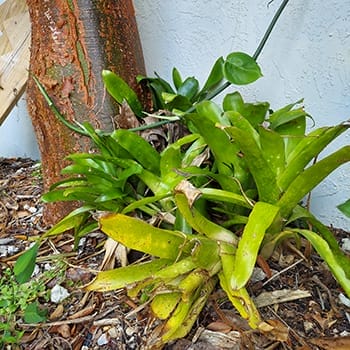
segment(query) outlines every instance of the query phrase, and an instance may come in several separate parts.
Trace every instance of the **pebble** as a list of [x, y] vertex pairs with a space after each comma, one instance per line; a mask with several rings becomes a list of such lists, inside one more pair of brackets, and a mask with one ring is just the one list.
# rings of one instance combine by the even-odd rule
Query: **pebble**
[[349, 238], [345, 238], [341, 240], [342, 244], [341, 246], [342, 250], [347, 251], [345, 252], [350, 252], [350, 240]]
[[27, 204], [26, 203], [23, 207], [23, 208], [32, 214], [36, 213], [38, 209], [32, 206], [30, 206]]
[[108, 337], [106, 333], [104, 333], [98, 338], [97, 342], [97, 345], [100, 346], [106, 345], [108, 342]]
[[56, 284], [51, 290], [50, 300], [54, 303], [59, 303], [63, 301], [65, 299], [70, 296], [68, 290], [61, 286]]
[[128, 326], [125, 330], [126, 335], [130, 337], [131, 336], [135, 333], [135, 330], [133, 328], [129, 327]]
[[254, 283], [261, 281], [262, 281], [266, 278], [266, 274], [265, 273], [261, 268], [257, 267], [255, 267], [252, 274], [251, 278], [251, 282]]
[[340, 293], [339, 295], [339, 299], [341, 302], [343, 304], [348, 307], [350, 307], [350, 299], [347, 298], [344, 294]]

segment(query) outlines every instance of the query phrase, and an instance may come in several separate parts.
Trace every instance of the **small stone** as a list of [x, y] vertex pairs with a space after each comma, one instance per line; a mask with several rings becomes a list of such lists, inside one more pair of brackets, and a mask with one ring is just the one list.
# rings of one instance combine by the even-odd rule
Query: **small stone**
[[304, 329], [307, 334], [310, 331], [314, 328], [314, 324], [313, 323], [309, 321], [305, 321], [304, 324]]
[[59, 285], [55, 285], [51, 290], [51, 294], [50, 298], [51, 302], [56, 303], [58, 303], [57, 304], [61, 302], [65, 299], [70, 296], [69, 292], [63, 287]]
[[117, 327], [113, 327], [109, 329], [108, 332], [108, 333], [110, 337], [116, 339], [114, 338], [118, 338], [120, 334], [119, 333], [117, 329], [115, 328]]
[[36, 276], [40, 273], [40, 269], [38, 265], [36, 264], [35, 263], [34, 269], [32, 275], [32, 277]]
[[251, 278], [251, 282], [254, 283], [261, 281], [262, 281], [266, 278], [266, 274], [265, 273], [261, 268], [257, 267], [255, 267], [252, 274]]
[[339, 299], [341, 302], [343, 304], [348, 307], [350, 307], [350, 299], [347, 298], [344, 294], [340, 293], [339, 295]]
[[129, 327], [128, 326], [125, 330], [126, 335], [130, 337], [131, 336], [135, 333], [135, 330], [133, 328]]
[[98, 338], [97, 343], [98, 346], [102, 346], [108, 344], [108, 337], [106, 333], [104, 333]]
[[36, 213], [37, 212], [37, 208], [30, 206], [27, 204], [26, 203], [23, 207], [24, 209], [28, 211], [32, 214]]
[[2, 246], [0, 244], [0, 257], [6, 257], [11, 256], [17, 253], [20, 249], [14, 245]]
[[348, 238], [344, 238], [340, 241], [342, 242], [341, 249], [347, 252], [350, 252], [350, 239]]
[[49, 271], [53, 269], [53, 266], [49, 263], [45, 263], [44, 266], [44, 271]]

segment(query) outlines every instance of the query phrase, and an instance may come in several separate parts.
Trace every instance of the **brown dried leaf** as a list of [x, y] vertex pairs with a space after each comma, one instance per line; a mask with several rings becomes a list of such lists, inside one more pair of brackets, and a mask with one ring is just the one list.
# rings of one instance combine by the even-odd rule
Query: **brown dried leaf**
[[349, 350], [350, 348], [350, 336], [346, 336], [348, 337], [344, 337], [324, 338], [316, 338], [310, 339], [311, 343], [320, 347], [325, 350]]
[[75, 319], [87, 316], [92, 314], [92, 313], [95, 309], [96, 308], [96, 304], [91, 305], [83, 309], [68, 317], [68, 319]]
[[64, 306], [61, 304], [59, 304], [56, 308], [51, 314], [49, 318], [51, 320], [56, 320], [58, 319], [63, 315], [64, 311]]
[[334, 324], [334, 320], [332, 320], [332, 318], [328, 313], [324, 318], [320, 313], [316, 313], [312, 315], [312, 317], [319, 325], [322, 329], [322, 330], [326, 330], [327, 329], [332, 325]]
[[76, 268], [77, 267], [72, 267], [66, 270], [66, 278], [74, 282], [78, 282], [79, 281], [83, 283], [84, 284], [88, 283], [91, 279], [92, 277], [92, 273], [84, 269]]
[[70, 326], [67, 324], [63, 324], [61, 325], [53, 326], [50, 330], [49, 332], [52, 333], [56, 333], [60, 334], [63, 338], [69, 338], [71, 335]]
[[232, 329], [231, 326], [223, 322], [219, 321], [214, 321], [216, 322], [211, 322], [207, 327], [208, 330], [219, 332], [226, 333], [230, 331]]
[[224, 349], [237, 350], [241, 349], [242, 342], [242, 338], [240, 333], [236, 331], [232, 331], [226, 334], [219, 332], [215, 332], [208, 330], [204, 330], [200, 335], [198, 339], [201, 342], [209, 344], [206, 348]]
[[17, 211], [14, 216], [14, 217], [18, 219], [20, 218], [24, 218], [32, 214], [28, 211], [24, 210], [25, 211]]
[[266, 322], [262, 322], [258, 327], [261, 332], [266, 336], [271, 339], [278, 341], [284, 342], [288, 342], [290, 341], [289, 336], [289, 331], [287, 326], [286, 326], [281, 322], [277, 320], [267, 320]]
[[176, 186], [175, 191], [176, 192], [185, 194], [188, 200], [188, 203], [190, 207], [192, 207], [197, 198], [201, 195], [201, 191], [193, 186], [191, 183], [185, 180], [183, 180]]
[[119, 261], [121, 266], [125, 266], [128, 264], [127, 255], [127, 248], [114, 240], [111, 238], [107, 238], [104, 245], [105, 251], [105, 255], [100, 267], [100, 270], [110, 270], [114, 268], [116, 259]]
[[120, 107], [120, 114], [115, 117], [115, 121], [117, 128], [126, 129], [135, 128], [139, 126], [140, 124], [137, 118], [133, 112], [128, 104], [124, 101]]

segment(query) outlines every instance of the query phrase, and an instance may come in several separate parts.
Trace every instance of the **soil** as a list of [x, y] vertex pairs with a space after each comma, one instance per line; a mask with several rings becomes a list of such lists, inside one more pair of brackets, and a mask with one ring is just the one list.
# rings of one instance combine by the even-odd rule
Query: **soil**
[[[341, 297], [342, 291], [321, 259], [304, 242], [299, 249], [289, 242], [275, 252], [270, 260], [261, 263], [248, 287], [249, 292], [255, 299], [264, 322], [259, 331], [251, 330], [235, 311], [221, 290], [217, 288], [206, 305], [191, 332], [187, 337], [167, 345], [166, 350], [186, 349], [350, 349], [350, 301]], [[62, 301], [54, 302], [39, 296], [40, 304], [48, 310], [47, 321], [36, 324], [25, 324], [20, 308], [16, 313], [14, 329], [25, 332], [18, 344], [5, 349], [142, 349], [156, 323], [149, 315], [147, 307], [141, 308], [122, 291], [106, 293], [85, 292], [81, 287], [92, 279], [95, 271], [99, 269], [105, 256], [105, 236], [99, 232], [94, 232], [81, 240], [77, 250], [73, 250], [74, 240], [69, 234], [53, 237], [40, 247], [36, 272], [39, 279], [43, 271], [59, 266], [60, 272], [45, 280], [47, 291], [58, 285], [62, 286], [70, 295]], [[30, 159], [0, 159], [0, 262], [1, 274], [8, 267], [12, 268], [20, 253], [48, 229], [42, 222], [43, 205], [40, 199], [42, 192], [40, 165]], [[349, 236], [345, 231], [332, 229], [339, 241]], [[0, 312], [0, 324], [6, 321]], [[117, 264], [113, 259], [112, 265]]]

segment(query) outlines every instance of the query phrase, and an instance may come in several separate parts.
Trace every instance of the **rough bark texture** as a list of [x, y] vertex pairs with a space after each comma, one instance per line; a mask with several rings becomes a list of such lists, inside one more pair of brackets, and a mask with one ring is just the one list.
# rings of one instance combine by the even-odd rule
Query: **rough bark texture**
[[[102, 69], [109, 69], [119, 74], [133, 87], [137, 90], [141, 99], [147, 98], [136, 85], [135, 78], [137, 74], [144, 74], [144, 64], [141, 46], [137, 29], [132, 0], [103, 1], [83, 0], [27, 0], [32, 26], [32, 33], [30, 71], [40, 80], [58, 108], [71, 121], [75, 120], [79, 122], [88, 121], [98, 128], [111, 131], [114, 127], [113, 118], [117, 113], [118, 107], [106, 93], [103, 87], [101, 76]], [[48, 190], [50, 185], [61, 179], [60, 170], [67, 165], [64, 157], [73, 152], [89, 151], [90, 144], [89, 140], [70, 131], [57, 120], [49, 108], [32, 79], [29, 79], [27, 91], [27, 103], [40, 149], [44, 179], [44, 191]], [[65, 203], [54, 203], [46, 206], [44, 216], [46, 223], [54, 223], [72, 210], [72, 205]]]

